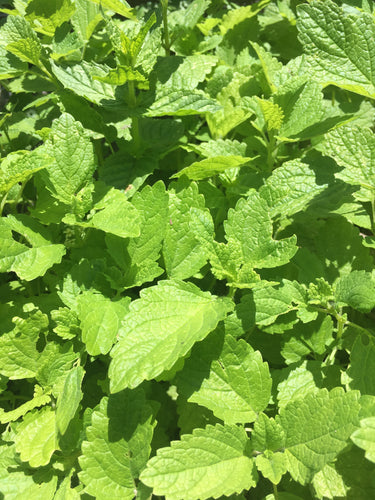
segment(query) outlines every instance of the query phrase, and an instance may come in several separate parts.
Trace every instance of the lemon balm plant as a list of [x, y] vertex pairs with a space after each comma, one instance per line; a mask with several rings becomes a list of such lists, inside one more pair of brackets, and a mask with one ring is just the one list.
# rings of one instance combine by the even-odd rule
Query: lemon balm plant
[[1, 110], [0, 165], [0, 498], [47, 500], [162, 498], [169, 500], [201, 500], [224, 497], [275, 500], [337, 499], [367, 500], [375, 495], [375, 279], [374, 272], [375, 222], [374, 103], [375, 93], [375, 33], [373, 3], [366, 0], [321, 1], [263, 0], [243, 5], [225, 0], [167, 1], [129, 4], [122, 0], [16, 0], [1, 2], [0, 45]]

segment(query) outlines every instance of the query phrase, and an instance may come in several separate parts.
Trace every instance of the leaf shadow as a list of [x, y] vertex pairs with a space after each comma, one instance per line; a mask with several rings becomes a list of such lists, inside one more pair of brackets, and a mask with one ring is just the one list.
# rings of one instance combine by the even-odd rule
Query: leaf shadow
[[142, 427], [152, 416], [153, 412], [151, 405], [147, 404], [144, 391], [140, 388], [134, 389], [126, 389], [118, 393], [111, 394], [108, 399], [107, 415], [109, 420], [108, 427], [108, 438], [110, 442], [116, 442], [122, 440], [129, 442], [136, 431], [138, 427]]
[[179, 392], [188, 400], [193, 393], [199, 390], [204, 380], [209, 378], [212, 363], [220, 358], [221, 353], [223, 349], [225, 334], [224, 328], [220, 325], [213, 331], [202, 341], [197, 343], [193, 348], [190, 356], [185, 362], [184, 368], [177, 374], [176, 382]]

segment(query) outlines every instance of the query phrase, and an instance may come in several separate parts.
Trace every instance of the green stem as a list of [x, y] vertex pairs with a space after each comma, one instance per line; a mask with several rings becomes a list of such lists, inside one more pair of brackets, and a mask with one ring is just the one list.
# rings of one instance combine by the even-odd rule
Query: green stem
[[333, 87], [332, 94], [332, 106], [336, 105], [335, 104], [335, 90]]
[[338, 340], [341, 339], [346, 321], [341, 315], [337, 315], [336, 317], [337, 323], [337, 338]]
[[334, 362], [335, 357], [338, 349], [336, 348], [338, 347], [334, 347], [331, 352], [325, 360], [324, 363], [325, 366], [329, 366], [333, 364]]
[[268, 170], [271, 172], [273, 169], [275, 159], [274, 154], [274, 152], [276, 148], [276, 139], [273, 132], [271, 130], [269, 133], [269, 139], [267, 147], [267, 162]]
[[4, 126], [3, 130], [6, 137], [9, 143], [11, 142], [11, 139], [8, 132], [8, 127], [6, 126]]
[[84, 60], [85, 55], [87, 46], [87, 43], [85, 43], [82, 50], [81, 57], [81, 61]]
[[134, 81], [129, 81], [128, 84], [128, 89], [129, 105], [133, 108], [137, 107], [136, 106], [136, 98]]
[[56, 83], [56, 80], [54, 76], [50, 73], [41, 61], [40, 61], [38, 66], [37, 66], [48, 78], [51, 82]]
[[165, 55], [168, 56], [170, 55], [170, 44], [168, 26], [167, 7], [168, 9], [168, 0], [161, 0], [162, 6], [162, 12], [164, 31], [164, 43]]
[[[132, 133], [136, 154], [139, 151], [140, 143], [141, 142], [140, 137], [139, 124], [138, 117], [134, 116], [133, 115], [132, 122]], [[129, 105], [133, 110], [136, 106], [137, 102], [135, 90], [135, 86], [133, 81], [129, 81], [128, 84], [128, 89]]]
[[6, 203], [8, 195], [8, 191], [3, 197], [0, 204], [0, 216], [2, 215], [4, 207]]
[[273, 488], [274, 500], [279, 500], [278, 490], [277, 489], [277, 485], [273, 484]]
[[19, 191], [15, 200], [14, 201], [15, 206], [19, 203], [22, 197], [23, 191], [25, 187], [26, 183], [28, 179], [26, 181], [22, 183]]
[[30, 74], [32, 74], [44, 79], [45, 80], [49, 81], [49, 82], [53, 81], [55, 83], [53, 79], [52, 81], [52, 75], [42, 74], [39, 72], [33, 70], [33, 69], [29, 69], [26, 71]]

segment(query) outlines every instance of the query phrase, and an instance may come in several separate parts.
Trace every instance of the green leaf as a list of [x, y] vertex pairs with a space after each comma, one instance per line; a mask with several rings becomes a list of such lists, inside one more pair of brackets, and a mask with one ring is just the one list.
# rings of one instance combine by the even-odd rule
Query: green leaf
[[226, 279], [229, 286], [240, 288], [252, 288], [259, 282], [260, 278], [258, 274], [253, 270], [250, 262], [245, 262], [240, 242], [234, 238], [229, 239], [227, 244], [217, 242], [213, 239], [214, 235], [214, 225], [210, 213], [207, 211], [192, 208], [191, 211], [192, 220], [191, 227], [195, 233], [195, 238], [205, 246], [206, 253], [209, 258], [212, 272], [217, 279]]
[[284, 115], [284, 119], [278, 134], [282, 139], [291, 140], [301, 140], [320, 135], [344, 121], [350, 119], [350, 115], [335, 114], [335, 108], [329, 108], [324, 104], [322, 91], [320, 86], [317, 82], [302, 77], [288, 80], [283, 86], [279, 88], [277, 93], [274, 97], [274, 101], [282, 110]]
[[223, 138], [233, 129], [248, 119], [254, 112], [252, 105], [252, 101], [245, 93], [246, 86], [250, 86], [251, 81], [248, 76], [236, 72], [232, 76], [231, 81], [223, 87], [222, 82], [219, 83], [219, 91], [216, 96], [217, 102], [221, 105], [221, 109], [211, 112], [212, 114], [207, 115], [207, 122], [212, 136], [216, 139]]
[[194, 207], [202, 209], [204, 206], [204, 197], [198, 193], [198, 188], [196, 183], [192, 183], [187, 187], [177, 191], [177, 189], [169, 191], [169, 222], [163, 243], [163, 256], [166, 269], [168, 276], [172, 278], [184, 279], [188, 278], [198, 272], [207, 260], [207, 252], [205, 247], [197, 240], [195, 231], [191, 227], [192, 217], [190, 210]]
[[280, 266], [287, 263], [297, 251], [296, 242], [296, 237], [294, 236], [281, 240], [274, 240], [272, 237], [272, 222], [266, 202], [260, 196], [254, 189], [247, 199], [240, 199], [237, 203], [235, 209], [228, 210], [228, 219], [224, 224], [226, 236], [238, 241], [241, 246], [243, 255], [247, 262], [257, 269], [275, 267]]
[[60, 483], [53, 498], [55, 500], [80, 500], [81, 496], [78, 492], [77, 489], [71, 487], [71, 481], [72, 479], [71, 474], [70, 476], [66, 476], [64, 480]]
[[374, 494], [375, 490], [374, 472], [375, 468], [374, 464], [365, 458], [365, 455], [362, 450], [354, 446], [353, 446], [345, 453], [341, 453], [337, 459], [335, 467], [341, 476], [345, 485], [346, 493], [346, 497], [350, 500], [366, 500]]
[[279, 105], [267, 100], [258, 98], [258, 103], [262, 111], [267, 131], [278, 131], [282, 126], [284, 119], [284, 114], [283, 110]]
[[267, 450], [276, 451], [283, 448], [285, 444], [285, 433], [281, 425], [272, 418], [270, 418], [262, 412], [254, 424], [253, 432], [251, 438], [251, 443], [255, 451], [263, 452]]
[[232, 336], [224, 336], [219, 331], [212, 334], [204, 341], [194, 348], [182, 371], [178, 375], [177, 382], [178, 390], [188, 397], [188, 402], [194, 402], [211, 410], [215, 416], [229, 424], [251, 422], [256, 420], [259, 413], [267, 407], [270, 400], [272, 382], [267, 364], [263, 362], [260, 352], [253, 352], [250, 346], [243, 340], [236, 341]]
[[157, 93], [159, 94], [163, 89], [168, 88], [175, 90], [188, 90], [193, 91], [200, 83], [204, 81], [206, 77], [212, 70], [218, 61], [217, 57], [209, 55], [198, 54], [184, 57], [174, 56], [165, 57], [156, 63], [154, 70], [157, 78]]
[[318, 388], [319, 380], [322, 381], [322, 375], [320, 363], [313, 361], [304, 361], [296, 367], [283, 369], [281, 373], [284, 379], [277, 385], [277, 398], [279, 408], [283, 408], [291, 402], [303, 398], [308, 394], [317, 392]]
[[73, 199], [83, 187], [92, 182], [92, 177], [97, 165], [92, 142], [83, 128], [80, 122], [75, 121], [71, 115], [64, 113], [58, 119], [54, 121], [49, 139], [45, 147], [47, 154], [54, 159], [41, 175], [45, 178], [48, 186], [56, 198], [67, 204], [71, 204]]
[[195, 342], [202, 340], [226, 315], [234, 307], [230, 299], [216, 297], [207, 292], [202, 292], [194, 284], [171, 280], [161, 282], [157, 285], [142, 290], [140, 299], [133, 301], [130, 305], [130, 312], [124, 319], [119, 333], [120, 339], [111, 352], [112, 359], [109, 370], [111, 392], [117, 392], [126, 387], [132, 388], [137, 386], [144, 380], [149, 380], [170, 369], [178, 359], [186, 355]]
[[122, 321], [128, 311], [128, 302], [131, 302], [128, 298], [118, 301], [114, 301], [100, 294], [87, 291], [78, 297], [78, 315], [81, 323], [82, 335], [82, 340], [85, 344], [88, 353], [92, 355], [107, 354], [115, 343], [116, 337]]
[[203, 500], [210, 497], [217, 498], [223, 495], [227, 496], [255, 486], [257, 478], [253, 460], [248, 453], [248, 438], [243, 428], [235, 426], [223, 426], [218, 424], [214, 427], [209, 425], [204, 429], [195, 429], [192, 435], [183, 435], [180, 441], [173, 441], [170, 447], [159, 449], [156, 456], [149, 461], [145, 470], [141, 475], [141, 480], [147, 485], [153, 487], [154, 495], [164, 495], [167, 500], [178, 500], [182, 498], [189, 500]]
[[148, 88], [148, 80], [138, 71], [130, 67], [124, 66], [119, 66], [116, 68], [111, 70], [104, 76], [99, 76], [93, 75], [93, 79], [113, 85], [117, 86], [122, 85], [128, 82], [136, 82], [140, 89], [140, 83], [143, 88]]
[[209, 0], [193, 0], [187, 8], [182, 10], [179, 12], [180, 16], [178, 19], [181, 23], [178, 28], [185, 27], [188, 29], [193, 29], [205, 12], [209, 5]]
[[50, 159], [46, 154], [43, 154], [43, 149], [37, 149], [32, 152], [24, 151], [18, 151], [7, 155], [1, 163], [0, 170], [0, 191], [5, 193], [11, 190], [12, 187], [19, 183], [25, 183], [37, 172], [42, 169], [46, 168]]
[[135, 18], [131, 8], [127, 7], [122, 1], [123, 0], [89, 0], [94, 3], [102, 6], [103, 8], [108, 9], [122, 16], [128, 18], [133, 19]]
[[324, 2], [314, 1], [309, 5], [298, 5], [298, 18], [297, 25], [299, 33], [299, 38], [304, 48], [305, 53], [309, 55], [307, 72], [312, 72], [318, 81], [325, 85], [333, 84], [361, 95], [375, 97], [375, 75], [374, 71], [375, 51], [375, 45], [374, 41], [375, 29], [372, 16], [364, 12], [350, 15], [332, 1], [328, 0]]
[[238, 156], [232, 156], [219, 156], [207, 158], [203, 160], [195, 162], [179, 171], [171, 177], [176, 178], [186, 175], [190, 180], [200, 180], [217, 175], [218, 174], [224, 172], [228, 169], [232, 168], [241, 167], [247, 164], [252, 159], [250, 158]]
[[3, 424], [18, 420], [19, 418], [23, 416], [30, 411], [34, 409], [48, 404], [52, 400], [48, 394], [44, 394], [43, 391], [39, 386], [35, 386], [34, 397], [30, 400], [13, 410], [6, 412], [0, 407], [0, 422]]
[[277, 484], [280, 482], [281, 478], [287, 471], [287, 461], [286, 457], [284, 453], [275, 453], [267, 451], [264, 454], [257, 456], [255, 461], [257, 469], [260, 471], [265, 478], [270, 480], [273, 484]]
[[86, 42], [90, 39], [96, 27], [102, 18], [99, 6], [95, 4], [89, 0], [75, 0], [76, 9], [71, 19], [71, 22], [75, 30], [83, 41]]
[[61, 27], [57, 28], [52, 44], [53, 51], [51, 54], [51, 59], [58, 60], [59, 58], [66, 57], [64, 58], [76, 57], [79, 52], [83, 47], [83, 42], [75, 31], [72, 31], [70, 24], [64, 23]]
[[71, 66], [58, 66], [52, 61], [51, 63], [52, 71], [61, 84], [66, 88], [71, 90], [76, 94], [85, 98], [91, 102], [99, 104], [103, 101], [107, 101], [108, 103], [114, 99], [114, 91], [112, 86], [106, 83], [93, 79], [93, 75], [104, 77], [107, 73], [106, 69], [99, 65], [92, 62], [91, 63], [83, 61], [79, 64]]
[[126, 391], [102, 399], [99, 407], [92, 414], [91, 424], [86, 430], [86, 439], [82, 444], [82, 454], [79, 459], [81, 470], [79, 476], [85, 486], [85, 492], [97, 498], [106, 498], [110, 497], [116, 500], [133, 499], [135, 493], [136, 485], [135, 480], [146, 464], [151, 450], [150, 444], [153, 434], [152, 411], [150, 406], [147, 402], [143, 390], [137, 389], [132, 391]]
[[65, 22], [69, 20], [75, 10], [75, 4], [70, 0], [49, 0], [47, 3], [43, 0], [31, 0], [27, 5], [25, 18], [32, 24], [34, 29], [39, 32], [48, 36], [53, 36], [57, 27], [61, 26]]
[[282, 63], [281, 63], [269, 52], [265, 48], [254, 42], [250, 42], [257, 55], [260, 61], [270, 92], [272, 93], [276, 92], [279, 74], [283, 67]]
[[77, 315], [75, 311], [73, 311], [68, 308], [63, 307], [51, 311], [51, 316], [52, 320], [56, 322], [57, 326], [52, 329], [58, 335], [64, 339], [71, 339], [78, 335], [80, 331], [79, 324], [79, 320]]
[[7, 51], [4, 47], [0, 46], [0, 79], [6, 79], [15, 77], [25, 72], [27, 68], [27, 63], [22, 61], [17, 57], [10, 52]]
[[140, 235], [140, 217], [138, 212], [134, 206], [127, 200], [125, 194], [121, 191], [114, 188], [108, 190], [94, 206], [89, 215], [86, 221], [79, 221], [75, 215], [69, 214], [64, 217], [63, 221], [68, 224], [89, 228], [95, 228], [122, 238], [131, 237], [136, 237]]
[[155, 12], [154, 11], [142, 25], [138, 33], [131, 42], [130, 47], [130, 54], [131, 58], [132, 66], [134, 66], [137, 60], [139, 54], [145, 41], [146, 37], [157, 20]]
[[253, 17], [267, 5], [271, 0], [261, 0], [253, 5], [246, 6], [242, 6], [231, 10], [223, 16], [222, 21], [220, 25], [220, 31], [224, 34], [231, 30], [236, 26], [244, 21]]
[[0, 348], [2, 355], [0, 358], [0, 373], [8, 377], [12, 380], [35, 377], [38, 367], [38, 361], [40, 354], [37, 350], [36, 345], [40, 332], [48, 326], [48, 321], [46, 316], [39, 311], [29, 314], [26, 319], [15, 316], [12, 320], [15, 325], [14, 329], [8, 333], [3, 333], [0, 337]]
[[360, 427], [362, 428], [356, 430], [351, 436], [352, 441], [359, 447], [366, 451], [365, 457], [369, 460], [375, 463], [375, 417], [371, 417], [360, 420]]
[[47, 465], [50, 461], [52, 454], [57, 448], [55, 413], [51, 407], [45, 407], [40, 410], [33, 411], [25, 416], [24, 420], [17, 428], [15, 440], [16, 448], [20, 455], [21, 460], [29, 463], [31, 467], [39, 467]]
[[312, 483], [319, 499], [325, 497], [333, 500], [334, 498], [339, 497], [346, 497], [347, 490], [343, 479], [339, 472], [331, 465], [326, 465], [323, 469], [316, 474], [315, 473]]
[[[55, 492], [58, 480], [58, 476], [50, 474], [47, 479], [44, 475], [45, 482], [35, 482], [35, 477], [29, 474], [29, 471], [12, 471], [11, 475], [6, 469], [5, 477], [1, 477], [1, 491], [5, 498], [13, 500], [19, 500], [26, 497], [30, 500], [39, 500], [43, 497], [43, 500], [55, 500]], [[11, 465], [17, 466], [18, 464], [15, 463]]]
[[272, 174], [259, 189], [260, 196], [266, 200], [269, 206], [271, 217], [281, 216], [286, 217], [294, 214], [305, 209], [314, 197], [325, 190], [328, 186], [328, 184], [317, 183], [316, 174], [307, 164], [297, 160], [292, 160], [282, 164], [281, 166], [274, 170]]
[[142, 191], [135, 194], [132, 200], [132, 204], [137, 208], [141, 218], [141, 233], [139, 237], [133, 238], [129, 241], [128, 250], [132, 263], [140, 264], [147, 260], [154, 260], [158, 259], [160, 253], [162, 240], [165, 232], [168, 213], [168, 196], [163, 183], [160, 181], [151, 186], [146, 186]]
[[336, 177], [351, 185], [360, 186], [361, 190], [356, 192], [353, 196], [362, 201], [370, 201], [374, 195], [375, 187], [375, 140], [370, 129], [354, 125], [348, 124], [326, 134], [323, 142], [318, 145], [318, 149], [324, 154], [333, 158], [343, 169], [335, 174]]
[[246, 151], [247, 145], [243, 142], [239, 142], [238, 140], [222, 139], [216, 140], [210, 140], [203, 142], [199, 144], [189, 144], [186, 148], [187, 150], [196, 152], [202, 156], [206, 158], [214, 158], [218, 156], [224, 157], [229, 156], [242, 157], [246, 157]]
[[18, 16], [7, 16], [7, 22], [1, 27], [1, 40], [0, 44], [8, 51], [18, 57], [22, 61], [33, 64], [38, 65], [40, 64], [40, 56], [42, 51], [42, 47], [36, 34], [32, 29], [30, 25], [25, 18]]
[[[311, 263], [313, 263], [315, 271], [319, 268], [319, 275], [322, 276], [332, 284], [341, 276], [349, 274], [352, 270], [361, 270], [372, 271], [373, 267], [373, 258], [369, 253], [369, 249], [363, 246], [362, 239], [359, 234], [359, 229], [341, 217], [330, 217], [330, 218], [315, 225], [311, 225], [309, 233], [304, 233], [305, 242], [304, 249], [309, 251], [316, 256], [312, 261], [305, 253], [300, 254], [303, 259], [308, 258]], [[311, 275], [305, 265], [300, 260], [299, 267], [304, 269], [303, 274], [308, 276]], [[298, 252], [295, 258], [298, 262]]]
[[336, 299], [339, 303], [343, 303], [348, 305], [354, 309], [363, 313], [369, 313], [375, 306], [375, 282], [372, 277], [371, 273], [363, 271], [352, 271], [351, 273], [339, 279], [337, 283], [335, 293]]
[[348, 444], [348, 439], [358, 425], [358, 416], [359, 406], [358, 399], [359, 393], [355, 391], [346, 393], [340, 388], [335, 388], [329, 393], [325, 388], [314, 394], [309, 394], [303, 398], [289, 403], [280, 413], [276, 421], [283, 427], [285, 434], [285, 453], [287, 457], [289, 471], [293, 479], [303, 484], [308, 483], [318, 471], [322, 470], [324, 466], [332, 461]]
[[73, 418], [77, 410], [83, 395], [81, 388], [82, 381], [85, 373], [83, 367], [78, 366], [69, 371], [66, 377], [63, 389], [58, 398], [56, 406], [56, 425], [60, 434], [64, 434], [67, 429], [70, 422]]
[[359, 335], [356, 339], [352, 347], [350, 355], [350, 364], [347, 373], [351, 380], [349, 384], [351, 389], [356, 389], [360, 390], [362, 395], [375, 395], [375, 374], [373, 368], [375, 360], [375, 344], [372, 338], [365, 335]]
[[[0, 220], [1, 233], [0, 266], [0, 272], [5, 272], [14, 271], [22, 279], [29, 281], [45, 274], [47, 270], [55, 264], [60, 263], [62, 258], [66, 252], [64, 245], [60, 244], [54, 244], [50, 241], [51, 236], [44, 226], [43, 226], [29, 216], [25, 215], [17, 215], [17, 217], [9, 215], [8, 217]], [[26, 239], [27, 244], [18, 243], [12, 236], [12, 231], [19, 233]]]
[[320, 314], [317, 319], [306, 324], [300, 322], [294, 325], [292, 329], [284, 335], [285, 342], [283, 347], [281, 353], [288, 365], [292, 363], [298, 362], [310, 353], [315, 353], [321, 356], [326, 351], [327, 347], [331, 345], [333, 341], [333, 322], [331, 317], [326, 315]]
[[261, 288], [253, 291], [253, 300], [255, 304], [255, 321], [257, 325], [261, 325], [268, 326], [275, 322], [278, 317], [297, 309], [296, 305], [304, 302], [304, 291], [302, 286], [295, 282], [283, 280], [282, 284], [276, 288], [272, 287]]
[[146, 115], [151, 117], [164, 116], [168, 115], [173, 116], [185, 116], [202, 114], [207, 113], [212, 113], [222, 108], [217, 102], [207, 96], [203, 91], [197, 90], [183, 90], [171, 88], [168, 88], [163, 91], [160, 91], [155, 100], [150, 107]]
[[42, 386], [46, 390], [52, 389], [53, 397], [58, 397], [63, 390], [67, 373], [71, 370], [73, 365], [78, 362], [79, 355], [73, 351], [72, 345], [70, 343], [60, 344], [53, 342], [48, 342], [40, 355], [38, 362], [38, 369], [36, 375], [36, 379]]
[[140, 236], [128, 240], [108, 235], [106, 237], [106, 244], [111, 256], [122, 270], [121, 285], [125, 288], [134, 286], [138, 286], [159, 276], [163, 271], [156, 262], [160, 255], [163, 239], [167, 228], [168, 214], [168, 196], [163, 183], [160, 181], [152, 186], [147, 186], [140, 192], [136, 193], [132, 199], [132, 203], [136, 208], [140, 216]]

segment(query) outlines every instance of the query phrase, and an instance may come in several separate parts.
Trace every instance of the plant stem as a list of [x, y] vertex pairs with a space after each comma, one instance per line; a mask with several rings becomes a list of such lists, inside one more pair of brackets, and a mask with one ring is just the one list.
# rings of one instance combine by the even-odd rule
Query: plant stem
[[[136, 156], [139, 149], [140, 143], [140, 139], [139, 124], [138, 117], [134, 116], [133, 115], [132, 122], [132, 133], [136, 154]], [[128, 90], [129, 104], [132, 109], [135, 109], [137, 101], [136, 97], [134, 81], [129, 81], [128, 84]]]
[[45, 74], [52, 83], [56, 83], [56, 80], [54, 76], [50, 73], [42, 62], [40, 62], [40, 63], [37, 67]]
[[5, 135], [9, 143], [11, 142], [10, 135], [9, 137], [8, 128], [6, 124], [3, 129]]
[[170, 44], [168, 28], [168, 19], [167, 14], [168, 0], [161, 0], [162, 6], [163, 25], [164, 27], [164, 43], [165, 55], [168, 56], [170, 55]]
[[276, 148], [276, 139], [273, 132], [271, 130], [269, 133], [269, 140], [267, 146], [267, 162], [268, 170], [271, 172], [273, 169], [275, 159], [274, 156], [274, 152]]
[[87, 43], [85, 43], [82, 50], [81, 57], [81, 61], [84, 60], [85, 55], [87, 47]]
[[336, 317], [337, 323], [337, 339], [341, 339], [346, 321], [341, 315], [337, 315]]
[[22, 197], [23, 193], [23, 191], [28, 180], [27, 178], [21, 185], [19, 192], [18, 192], [16, 197], [14, 201], [14, 205], [17, 206], [17, 205], [20, 201]]
[[324, 361], [324, 365], [327, 366], [331, 366], [334, 362], [337, 351], [338, 350], [337, 347], [334, 347], [331, 352]]
[[1, 201], [0, 206], [0, 216], [2, 215], [3, 211], [5, 205], [7, 200], [8, 192], [6, 192]]
[[273, 488], [274, 500], [278, 500], [279, 498], [277, 487], [277, 485], [273, 484]]

